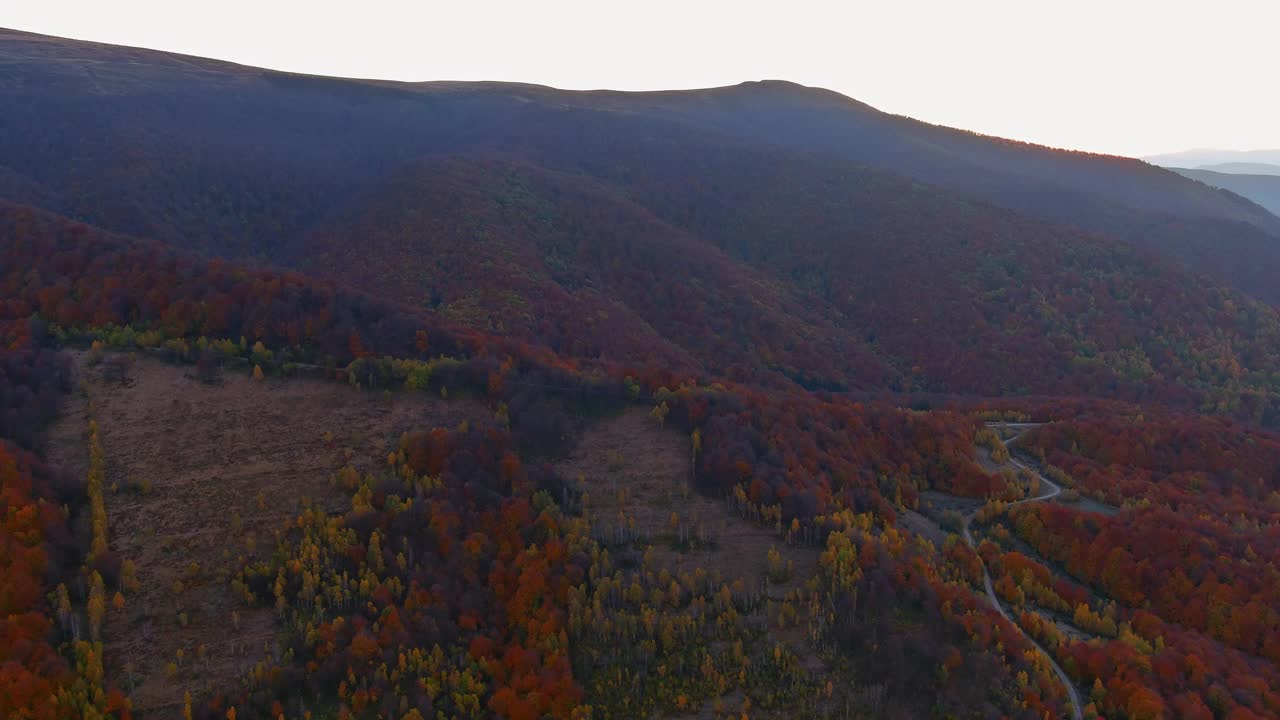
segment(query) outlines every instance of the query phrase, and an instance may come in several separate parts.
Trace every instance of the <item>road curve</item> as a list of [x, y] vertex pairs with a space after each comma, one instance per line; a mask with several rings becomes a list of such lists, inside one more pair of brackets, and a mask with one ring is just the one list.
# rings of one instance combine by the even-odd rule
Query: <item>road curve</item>
[[[985, 564], [979, 556], [982, 566], [985, 592], [995, 609], [1007, 620], [1035, 647], [1043, 654], [1067, 690], [1072, 707], [1072, 720], [1083, 720], [1082, 704], [1077, 690], [1065, 672], [1048, 651], [1026, 633], [1004, 609], [994, 591], [991, 577]], [[1014, 505], [1049, 500], [1062, 493], [1062, 488], [1039, 473], [1011, 456], [1010, 463], [1035, 475], [1043, 486], [1048, 486], [1049, 490], [1037, 496], [1016, 501], [1009, 505]], [[974, 513], [964, 516], [963, 527], [963, 536], [967, 544], [976, 552], [976, 545], [969, 529]], [[1029, 423], [1014, 424], [1010, 423], [1005, 426], [1019, 428], [1023, 432], [1038, 425]], [[1006, 447], [1021, 436], [1022, 432], [1004, 441]]]

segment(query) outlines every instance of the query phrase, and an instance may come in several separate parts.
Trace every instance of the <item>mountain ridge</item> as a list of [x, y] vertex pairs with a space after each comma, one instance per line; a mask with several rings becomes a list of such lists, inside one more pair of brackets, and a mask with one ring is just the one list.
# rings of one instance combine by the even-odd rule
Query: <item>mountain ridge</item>
[[1269, 175], [1273, 176], [1280, 175], [1280, 164], [1252, 163], [1221, 163], [1200, 166], [1194, 169], [1223, 173], [1251, 175]]
[[[619, 136], [681, 134], [716, 146], [769, 146], [781, 153], [822, 156], [870, 166], [1031, 215], [1138, 243], [1278, 305], [1280, 292], [1268, 278], [1280, 272], [1280, 219], [1237, 195], [1220, 193], [1135, 160], [1051, 149], [933, 125], [885, 113], [832, 91], [772, 79], [699, 90], [638, 92], [561, 90], [528, 84], [429, 81], [413, 83], [335, 78], [281, 72], [176, 55], [6, 31], [10, 47], [1, 49], [0, 91], [16, 109], [0, 125], [12, 142], [1, 145], [15, 197], [131, 233], [191, 243], [209, 250], [213, 244], [235, 242], [237, 256], [269, 255], [261, 240], [246, 237], [269, 225], [277, 236], [305, 232], [307, 219], [414, 155], [473, 152], [496, 146], [511, 149], [513, 137], [530, 135], [522, 126], [620, 122]], [[88, 112], [100, 118], [97, 130], [88, 136], [73, 125]], [[66, 197], [72, 155], [76, 158], [74, 197]], [[1190, 234], [1178, 226], [1188, 222], [1203, 226]]]
[[1171, 168], [1176, 172], [1184, 176], [1227, 191], [1249, 198], [1262, 207], [1274, 213], [1280, 213], [1280, 165], [1276, 174], [1250, 174], [1239, 172], [1219, 172], [1203, 168], [1190, 169], [1182, 168]]
[[1198, 167], [1202, 165], [1236, 162], [1258, 162], [1266, 164], [1280, 164], [1280, 149], [1238, 150], [1224, 150], [1208, 148], [1199, 148], [1185, 151], [1144, 156], [1143, 160], [1153, 164], [1167, 167], [1171, 166], [1182, 167]]
[[[0, 120], [0, 140], [15, 198], [112, 230], [231, 260], [316, 273], [499, 332], [586, 359], [611, 358], [695, 368], [741, 381], [812, 388], [996, 394], [1118, 393], [1126, 397], [1217, 397], [1228, 361], [1268, 341], [1269, 322], [1232, 318], [1221, 290], [1201, 272], [1279, 305], [1280, 241], [1263, 229], [1271, 215], [1242, 199], [1134, 160], [1039, 149], [891, 116], [834, 92], [777, 80], [708, 89], [630, 93], [487, 84], [386, 84], [233, 67], [236, 90], [205, 82], [167, 54], [155, 58], [167, 81], [155, 85], [150, 69], [121, 95], [94, 93], [102, 76], [128, 81], [141, 51], [109, 48], [90, 74], [47, 70], [48, 63], [83, 69], [90, 47], [43, 37], [33, 40], [45, 57], [6, 67], [0, 95], [23, 100]], [[1115, 172], [1112, 185], [1139, 186], [1125, 206], [1079, 187], [1093, 176]], [[1275, 398], [1264, 378], [1253, 378], [1247, 415], [1270, 419]], [[1079, 296], [1074, 278], [1109, 278], [1092, 301]], [[1232, 328], [1225, 353], [1209, 348], [1216, 321]], [[1187, 333], [1184, 348], [1172, 354], [1160, 333]], [[1180, 320], [1154, 311], [1156, 299], [1191, 315]], [[0, 55], [23, 56], [21, 41]], [[1216, 369], [1196, 377], [1194, 361]], [[1267, 314], [1242, 300], [1251, 318]]]

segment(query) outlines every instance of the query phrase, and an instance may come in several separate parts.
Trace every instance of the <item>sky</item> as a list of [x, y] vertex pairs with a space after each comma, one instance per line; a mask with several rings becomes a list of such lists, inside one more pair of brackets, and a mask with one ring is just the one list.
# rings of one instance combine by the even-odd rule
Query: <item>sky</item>
[[0, 26], [88, 40], [174, 51], [282, 70], [329, 75], [402, 80], [499, 80], [528, 82], [573, 89], [671, 89], [729, 85], [748, 80], [781, 79], [832, 89], [886, 111], [946, 125], [1059, 147], [1136, 156], [1204, 147], [1235, 149], [1280, 148], [1280, 2], [1269, 0], [793, 0], [782, 2], [671, 0], [442, 0], [344, 2], [276, 0], [13, 0], [0, 9]]

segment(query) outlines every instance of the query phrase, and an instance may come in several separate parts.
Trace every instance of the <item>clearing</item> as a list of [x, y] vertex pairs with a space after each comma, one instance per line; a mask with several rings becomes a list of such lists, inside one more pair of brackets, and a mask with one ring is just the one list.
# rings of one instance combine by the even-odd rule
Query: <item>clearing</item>
[[108, 612], [104, 633], [107, 680], [127, 690], [139, 715], [174, 717], [187, 690], [196, 698], [211, 688], [233, 683], [274, 647], [274, 618], [271, 609], [249, 608], [231, 590], [227, 581], [239, 556], [272, 551], [276, 532], [307, 501], [335, 510], [344, 510], [350, 494], [332, 487], [329, 480], [347, 460], [360, 469], [383, 463], [405, 430], [453, 425], [488, 413], [477, 401], [445, 401], [422, 395], [360, 393], [338, 382], [310, 379], [254, 381], [247, 373], [225, 374], [216, 385], [196, 381], [193, 370], [148, 358], [111, 355], [103, 364], [90, 364], [88, 352], [73, 353], [79, 390], [68, 398], [62, 416], [49, 431], [49, 460], [82, 475], [88, 469], [87, 428], [90, 420], [97, 421], [106, 458], [106, 503], [111, 551], [136, 564], [139, 590], [126, 594], [125, 610]]
[[668, 537], [673, 513], [676, 519], [676, 537], [682, 530], [691, 549], [678, 550], [675, 542], [653, 542], [654, 558], [672, 573], [699, 567], [719, 570], [729, 580], [741, 578], [747, 588], [760, 588], [765, 584], [768, 550], [775, 549], [794, 566], [791, 581], [770, 586], [770, 596], [779, 596], [796, 588], [818, 571], [818, 552], [789, 544], [771, 529], [733, 514], [724, 502], [701, 495], [692, 486], [692, 449], [690, 439], [677, 432], [663, 429], [643, 409], [635, 408], [587, 427], [572, 453], [555, 467], [566, 480], [580, 480], [590, 499], [588, 513], [595, 530], [617, 526], [619, 511], [624, 511], [643, 535], [652, 540]]
[[[769, 623], [771, 640], [779, 641], [796, 654], [805, 669], [815, 674], [832, 672], [817, 654], [802, 625], [780, 628], [770, 621], [769, 606], [802, 589], [806, 582], [818, 574], [819, 549], [790, 544], [772, 528], [740, 517], [723, 501], [703, 496], [692, 488], [692, 448], [689, 436], [664, 428], [642, 408], [631, 408], [617, 416], [596, 421], [582, 432], [572, 453], [555, 467], [567, 481], [577, 480], [588, 495], [586, 511], [596, 535], [608, 541], [625, 515], [628, 532], [638, 533], [637, 545], [647, 546], [657, 567], [675, 574], [701, 569], [718, 571], [730, 584], [738, 580], [747, 592], [764, 588], [769, 602], [746, 618], [748, 622]], [[768, 552], [776, 549], [783, 567], [790, 568], [783, 581], [769, 581]], [[731, 706], [742, 701], [741, 693], [733, 692], [721, 699]], [[715, 717], [708, 702], [693, 717]], [[610, 547], [621, 559], [629, 551]], [[636, 549], [632, 561], [644, 552]]]

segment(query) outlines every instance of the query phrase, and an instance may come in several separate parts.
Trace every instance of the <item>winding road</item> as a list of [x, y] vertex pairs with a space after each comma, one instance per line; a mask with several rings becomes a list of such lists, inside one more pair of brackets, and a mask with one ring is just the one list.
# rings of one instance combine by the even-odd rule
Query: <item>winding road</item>
[[[1007, 620], [1035, 647], [1044, 655], [1067, 690], [1072, 707], [1072, 720], [1083, 720], [1082, 705], [1078, 691], [1065, 672], [1048, 651], [1025, 632], [1003, 607], [994, 591], [992, 580], [986, 565], [982, 561], [985, 591], [990, 601], [997, 611]], [[1048, 486], [1049, 490], [1043, 494], [1016, 501], [1009, 505], [1046, 501], [1062, 493], [1062, 488], [1031, 468], [1011, 456], [1009, 461], [1017, 467], [1028, 471], [1035, 475], [1043, 486]], [[1007, 427], [1021, 431], [1003, 442], [1007, 447], [1025, 431], [1038, 425], [1033, 423], [991, 423], [990, 427]], [[963, 536], [967, 544], [976, 551], [976, 544], [970, 531], [970, 526], [974, 513], [964, 516], [963, 529]]]

